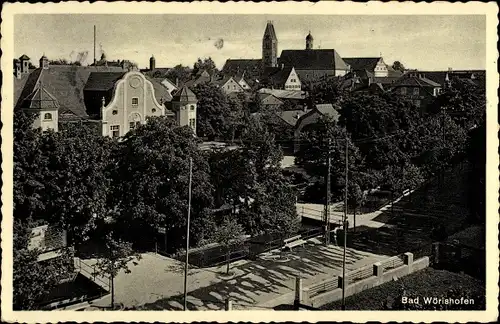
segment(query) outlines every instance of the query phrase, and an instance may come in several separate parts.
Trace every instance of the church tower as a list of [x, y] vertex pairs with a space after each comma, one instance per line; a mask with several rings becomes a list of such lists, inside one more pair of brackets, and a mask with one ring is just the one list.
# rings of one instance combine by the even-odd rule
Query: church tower
[[269, 67], [276, 67], [277, 65], [278, 45], [278, 41], [272, 21], [268, 21], [265, 31], [263, 39], [262, 52], [262, 62], [264, 68]]
[[314, 39], [310, 32], [309, 33], [306, 37], [306, 50], [310, 50], [313, 49], [313, 43]]

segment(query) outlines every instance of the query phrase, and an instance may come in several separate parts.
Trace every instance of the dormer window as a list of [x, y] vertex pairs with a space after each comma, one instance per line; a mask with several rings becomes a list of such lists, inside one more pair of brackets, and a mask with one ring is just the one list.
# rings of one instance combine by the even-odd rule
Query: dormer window
[[52, 120], [52, 114], [50, 113], [45, 113], [44, 116], [44, 120]]

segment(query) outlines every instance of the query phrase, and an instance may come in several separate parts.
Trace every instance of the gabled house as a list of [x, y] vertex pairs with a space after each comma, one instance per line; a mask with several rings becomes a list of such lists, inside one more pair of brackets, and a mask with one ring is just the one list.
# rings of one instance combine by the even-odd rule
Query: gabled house
[[239, 83], [242, 88], [246, 91], [250, 91], [252, 88], [245, 78], [245, 72], [242, 73], [234, 76], [234, 80]]
[[417, 72], [409, 72], [398, 80], [391, 84], [390, 91], [412, 102], [416, 107], [425, 109], [429, 103], [442, 92], [442, 86], [438, 83], [426, 78], [424, 74]]
[[173, 117], [175, 115], [166, 109], [165, 103], [171, 101], [172, 97], [165, 87], [152, 79], [148, 78], [143, 74], [137, 71], [131, 71], [126, 73], [114, 72], [109, 73], [103, 72], [95, 72], [91, 74], [84, 88], [84, 97], [87, 113], [92, 119], [100, 120], [102, 124], [102, 132], [103, 136], [121, 137], [131, 130], [135, 129], [140, 124], [145, 124], [147, 116], [158, 116], [169, 115]]
[[156, 81], [163, 85], [171, 95], [176, 92], [179, 88], [178, 89], [178, 84], [177, 82], [173, 82], [167, 78], [155, 78], [155, 82]]
[[301, 90], [302, 86], [300, 79], [293, 66], [285, 67], [283, 64], [282, 66], [274, 68], [273, 67], [265, 69], [261, 81], [262, 85], [269, 88], [273, 89], [290, 90]]
[[328, 116], [332, 117], [337, 122], [340, 116], [340, 115], [337, 111], [332, 104], [316, 104], [314, 108], [308, 111], [304, 114], [299, 117], [296, 123], [295, 128], [294, 135], [295, 139], [294, 152], [299, 151], [300, 147], [300, 140], [301, 132], [312, 125], [316, 124], [323, 116]]
[[382, 57], [353, 57], [349, 58], [342, 58], [349, 66], [351, 72], [362, 71], [367, 71], [373, 74], [373, 76], [377, 78], [382, 77], [389, 77], [389, 70], [391, 70], [384, 61]]
[[235, 93], [240, 93], [245, 91], [245, 90], [241, 85], [240, 83], [236, 81], [233, 77], [225, 77], [225, 78], [213, 81], [214, 84], [221, 89], [224, 93], [228, 94]]
[[[48, 60], [44, 55], [40, 60], [40, 67], [23, 76], [19, 79], [14, 75], [14, 95], [15, 109], [21, 109], [38, 113], [39, 117], [35, 122], [34, 126], [46, 130], [50, 128], [56, 130], [76, 122], [94, 125], [97, 132], [105, 136], [120, 137], [140, 124], [145, 123], [148, 116], [160, 116], [165, 115], [173, 118], [179, 116], [167, 109], [165, 104], [172, 100], [172, 96], [169, 90], [157, 80], [149, 77], [138, 71], [127, 71], [120, 67], [103, 67], [99, 66], [87, 67], [71, 65], [63, 65], [49, 66]], [[189, 125], [190, 119], [176, 118], [184, 125]]]

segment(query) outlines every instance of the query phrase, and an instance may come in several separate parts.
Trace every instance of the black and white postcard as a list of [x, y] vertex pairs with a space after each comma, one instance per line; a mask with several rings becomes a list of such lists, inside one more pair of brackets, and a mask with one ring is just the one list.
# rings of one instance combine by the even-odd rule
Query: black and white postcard
[[498, 138], [497, 5], [493, 3], [399, 3], [303, 2], [80, 3], [71, 1], [59, 3], [6, 3], [2, 5], [1, 48], [2, 78], [2, 322], [187, 321], [405, 321], [490, 322], [498, 318]]

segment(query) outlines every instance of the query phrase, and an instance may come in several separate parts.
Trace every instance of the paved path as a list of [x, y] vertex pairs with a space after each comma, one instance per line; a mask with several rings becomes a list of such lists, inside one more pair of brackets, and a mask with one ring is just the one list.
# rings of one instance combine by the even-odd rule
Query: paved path
[[[233, 300], [233, 309], [269, 309], [275, 306], [292, 301], [296, 276], [302, 276], [305, 286], [338, 275], [342, 272], [342, 249], [337, 246], [323, 246], [318, 239], [312, 239], [302, 248], [294, 249], [293, 253], [287, 253], [284, 261], [276, 261], [279, 251], [272, 251], [263, 255], [255, 261], [242, 260], [231, 264], [231, 270], [234, 274], [231, 278], [225, 279], [220, 275], [225, 272], [225, 266], [203, 269], [190, 269], [188, 281], [188, 308], [200, 310], [224, 309], [224, 300], [229, 297]], [[146, 310], [181, 310], [183, 306], [183, 276], [184, 264], [176, 260], [152, 254], [145, 254], [137, 266], [131, 266], [131, 274], [120, 273], [115, 280], [115, 301], [127, 307], [135, 307]], [[348, 271], [376, 262], [387, 257], [348, 248], [346, 267]], [[93, 304], [97, 305], [109, 305], [111, 299], [107, 296]], [[85, 262], [91, 263], [92, 259]]]

